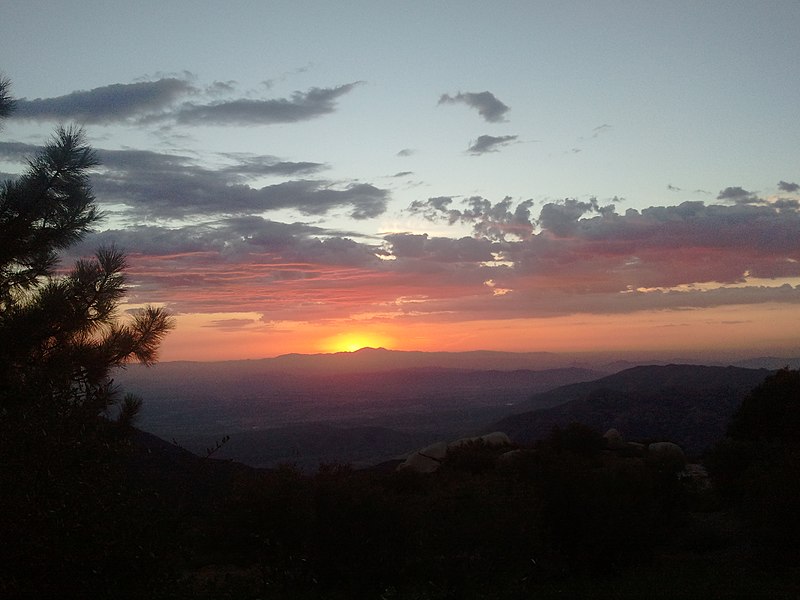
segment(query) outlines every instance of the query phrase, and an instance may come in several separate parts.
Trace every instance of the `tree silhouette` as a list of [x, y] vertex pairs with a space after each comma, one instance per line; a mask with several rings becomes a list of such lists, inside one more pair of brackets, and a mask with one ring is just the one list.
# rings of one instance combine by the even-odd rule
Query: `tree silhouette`
[[800, 441], [800, 372], [784, 368], [769, 377], [746, 397], [732, 418], [727, 434], [733, 439], [755, 442], [767, 442], [789, 446], [796, 446]]
[[[112, 370], [134, 360], [152, 365], [163, 337], [173, 326], [173, 319], [161, 308], [148, 307], [124, 322], [117, 317], [118, 307], [125, 294], [125, 254], [116, 248], [101, 248], [92, 259], [80, 259], [68, 273], [59, 270], [58, 253], [81, 239], [102, 216], [97, 209], [89, 181], [89, 170], [99, 163], [79, 128], [61, 126], [48, 144], [31, 159], [23, 175], [0, 184], [0, 445], [3, 457], [0, 463], [0, 491], [3, 509], [0, 513], [0, 538], [9, 542], [0, 553], [0, 593], [48, 593], [64, 586], [101, 588], [99, 581], [108, 575], [101, 562], [110, 560], [119, 544], [108, 518], [122, 503], [120, 460], [129, 427], [142, 402], [133, 396], [121, 398], [111, 379]], [[14, 110], [8, 80], [0, 78], [0, 120]]]
[[800, 558], [800, 497], [797, 483], [800, 479], [800, 371], [784, 368], [769, 376], [746, 397], [732, 418], [726, 439], [717, 444], [706, 460], [719, 493], [734, 506], [741, 517], [754, 554], [760, 562], [775, 564], [795, 564]]

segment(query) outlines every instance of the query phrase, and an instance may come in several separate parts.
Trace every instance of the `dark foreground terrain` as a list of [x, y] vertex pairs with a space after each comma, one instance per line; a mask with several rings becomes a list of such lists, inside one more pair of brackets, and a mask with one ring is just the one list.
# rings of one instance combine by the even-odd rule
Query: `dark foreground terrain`
[[[5, 509], [0, 524], [10, 543], [2, 545], [0, 589], [4, 597], [187, 598], [395, 598], [399, 599], [490, 598], [797, 598], [800, 593], [800, 496], [796, 493], [800, 473], [800, 371], [781, 370], [759, 383], [733, 411], [724, 434], [693, 467], [632, 444], [614, 445], [596, 429], [576, 423], [556, 427], [536, 442], [493, 445], [478, 441], [451, 448], [435, 472], [396, 471], [397, 461], [359, 470], [342, 463], [327, 463], [311, 474], [290, 466], [261, 470], [226, 460], [200, 457], [150, 434], [99, 425], [78, 448], [63, 448], [60, 456], [42, 448], [38, 464], [48, 465], [49, 478], [4, 490]], [[118, 451], [95, 455], [90, 449], [120, 436], [127, 440]], [[11, 482], [16, 451], [3, 466], [4, 481]], [[16, 468], [18, 482], [28, 475]]]

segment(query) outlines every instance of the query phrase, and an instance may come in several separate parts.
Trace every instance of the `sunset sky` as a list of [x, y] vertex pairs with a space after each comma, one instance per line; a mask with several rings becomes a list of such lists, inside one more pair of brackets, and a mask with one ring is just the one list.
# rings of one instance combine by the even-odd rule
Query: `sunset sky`
[[374, 345], [403, 350], [644, 351], [677, 355], [707, 352], [789, 355], [800, 349], [800, 1], [547, 2], [336, 2], [72, 1], [7, 0], [0, 12], [0, 69], [11, 81], [18, 108], [0, 132], [0, 173], [12, 178], [60, 123], [81, 123], [102, 162], [91, 180], [106, 220], [67, 257], [90, 254], [98, 245], [114, 243], [129, 252], [131, 289], [126, 310], [148, 303], [168, 306], [179, 324], [163, 345], [161, 360], [209, 360], [339, 351]]

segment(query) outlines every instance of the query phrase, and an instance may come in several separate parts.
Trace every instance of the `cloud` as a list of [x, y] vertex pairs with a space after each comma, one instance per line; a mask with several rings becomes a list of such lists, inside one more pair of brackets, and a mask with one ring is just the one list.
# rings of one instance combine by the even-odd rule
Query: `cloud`
[[132, 283], [128, 294], [130, 302], [164, 302], [177, 312], [242, 312], [283, 313], [299, 318], [301, 314], [339, 314], [352, 308], [352, 303], [369, 296], [383, 297], [390, 284], [379, 274], [384, 262], [376, 256], [377, 246], [354, 241], [343, 232], [298, 223], [286, 224], [254, 216], [221, 218], [207, 223], [179, 227], [139, 226], [93, 233], [69, 250], [71, 259], [91, 253], [97, 246], [114, 244], [127, 252], [130, 264], [128, 272]]
[[512, 199], [508, 197], [494, 204], [478, 195], [462, 201], [463, 209], [452, 208], [453, 197], [435, 197], [422, 201], [413, 201], [409, 208], [410, 212], [421, 215], [430, 221], [446, 221], [451, 225], [458, 222], [472, 225], [474, 235], [492, 240], [504, 241], [508, 235], [521, 239], [526, 239], [532, 235], [535, 224], [531, 214], [532, 200], [521, 201], [514, 208]]
[[408, 148], [404, 148], [397, 152], [395, 156], [402, 157], [408, 157], [414, 154], [416, 151], [412, 149]]
[[738, 204], [758, 204], [764, 202], [757, 195], [742, 188], [737, 186], [738, 187], [728, 187], [722, 190], [717, 197], [718, 200], [732, 201]]
[[507, 145], [516, 140], [518, 136], [514, 135], [499, 136], [481, 135], [470, 145], [467, 151], [474, 155], [479, 155], [491, 152], [496, 152], [499, 148]]
[[446, 93], [441, 95], [438, 104], [449, 104], [462, 103], [472, 108], [477, 109], [480, 115], [488, 122], [502, 122], [506, 120], [504, 116], [511, 109], [498, 99], [491, 93], [486, 91], [475, 93], [464, 93], [460, 92], [454, 96], [452, 96]]
[[[545, 204], [536, 219], [530, 213], [531, 201], [518, 204], [516, 210], [508, 199], [495, 204], [479, 198], [468, 199], [466, 209], [455, 208], [452, 197], [439, 197], [413, 203], [410, 210], [426, 217], [454, 223], [472, 219], [477, 225], [475, 235], [496, 241], [495, 251], [502, 255], [504, 263], [513, 265], [512, 272], [545, 274], [552, 285], [559, 280], [578, 282], [585, 290], [595, 286], [620, 292], [641, 287], [664, 287], [710, 281], [737, 282], [749, 276], [767, 278], [800, 276], [800, 212], [790, 206], [706, 205], [701, 202], [685, 202], [677, 206], [653, 207], [640, 211], [630, 209], [619, 215], [613, 203], [604, 205], [594, 198], [584, 201], [573, 199]], [[506, 233], [513, 226], [515, 235], [509, 239]]]
[[152, 217], [178, 218], [195, 215], [226, 215], [246, 214], [285, 209], [294, 209], [305, 215], [323, 215], [336, 208], [350, 208], [350, 216], [355, 219], [365, 219], [378, 216], [386, 210], [389, 192], [367, 183], [338, 183], [325, 180], [297, 179], [257, 188], [238, 182], [231, 169], [217, 171], [185, 163], [178, 158], [162, 158], [150, 169], [142, 167], [156, 157], [145, 156], [134, 166], [129, 152], [125, 152], [125, 161], [106, 161], [107, 153], [100, 154], [109, 170], [95, 179], [95, 191], [100, 198], [126, 205], [131, 213]]
[[[290, 319], [307, 321], [370, 314], [391, 318], [448, 320], [539, 317], [581, 313], [606, 314], [648, 310], [678, 310], [735, 304], [800, 303], [800, 286], [785, 284], [800, 278], [800, 201], [792, 197], [753, 202], [757, 195], [740, 187], [724, 188], [716, 205], [698, 201], [619, 212], [616, 200], [572, 198], [541, 204], [507, 197], [495, 202], [482, 197], [438, 196], [412, 202], [408, 211], [431, 221], [472, 227], [471, 235], [464, 237], [395, 232], [378, 240], [304, 223], [280, 223], [260, 216], [281, 208], [312, 217], [344, 210], [356, 219], [375, 217], [385, 211], [389, 193], [368, 183], [301, 177], [324, 169], [319, 163], [282, 161], [279, 157], [232, 153], [215, 156], [221, 165], [210, 166], [186, 155], [129, 150], [99, 151], [104, 164], [92, 177], [96, 195], [105, 205], [123, 204], [123, 217], [176, 218], [169, 226], [152, 224], [95, 233], [71, 250], [75, 255], [88, 254], [98, 245], [113, 243], [128, 251], [131, 261], [131, 302], [164, 302], [177, 312], [257, 312], [271, 320]], [[19, 161], [37, 148], [21, 143], [2, 143], [0, 153], [4, 160]], [[286, 177], [270, 185], [253, 185], [254, 178]]]
[[355, 82], [331, 88], [312, 88], [306, 92], [295, 92], [290, 98], [272, 99], [254, 99], [244, 98], [219, 101], [205, 104], [185, 103], [169, 113], [155, 116], [155, 120], [174, 119], [177, 124], [184, 125], [264, 125], [280, 123], [290, 123], [308, 120], [334, 112], [336, 108], [336, 100], [356, 87], [361, 82]]
[[242, 177], [281, 176], [304, 175], [316, 173], [327, 168], [326, 164], [311, 162], [295, 162], [283, 161], [271, 155], [256, 155], [241, 153], [223, 153], [222, 157], [236, 161], [233, 165], [221, 169], [222, 172]]
[[591, 137], [596, 138], [603, 134], [612, 129], [612, 126], [605, 123], [601, 125], [593, 128]]
[[235, 91], [237, 82], [233, 80], [226, 81], [215, 81], [204, 89], [206, 93], [211, 96], [219, 96], [233, 93]]
[[77, 91], [59, 97], [29, 100], [25, 98], [17, 99], [17, 109], [12, 113], [11, 118], [37, 120], [74, 120], [89, 124], [107, 124], [130, 120], [141, 115], [157, 112], [167, 108], [179, 98], [197, 92], [196, 88], [186, 80], [175, 78], [163, 78], [158, 80], [124, 84], [113, 84], [96, 88], [86, 91]]
[[[452, 286], [459, 281], [458, 293], [442, 283], [418, 292], [425, 297], [402, 307], [409, 315], [428, 314], [443, 319], [544, 317], [580, 313], [606, 314], [653, 310], [674, 310], [766, 302], [797, 303], [800, 299], [800, 286], [779, 283], [781, 278], [800, 278], [800, 213], [783, 211], [767, 205], [710, 205], [697, 201], [618, 214], [613, 205], [604, 205], [595, 199], [587, 201], [571, 199], [543, 206], [536, 223], [539, 229], [526, 238], [498, 239], [475, 235], [492, 259], [472, 255], [473, 263], [460, 262], [455, 239], [406, 234], [387, 236], [388, 252], [396, 257], [396, 263], [421, 273], [436, 272]], [[417, 210], [455, 222], [471, 211], [457, 208], [453, 197], [440, 197], [417, 203]], [[504, 294], [480, 293], [477, 288], [491, 280]], [[471, 199], [475, 214], [486, 214], [487, 204]], [[514, 214], [513, 206], [502, 202], [487, 205]], [[778, 279], [771, 286], [758, 282]], [[436, 253], [431, 249], [434, 239], [438, 245]]]
[[[267, 177], [289, 177], [313, 174], [326, 167], [321, 163], [283, 161], [273, 156], [231, 153], [220, 155], [232, 163], [225, 166], [215, 167], [206, 166], [189, 156], [140, 150], [109, 150], [97, 149], [101, 165], [92, 175], [92, 183], [95, 194], [101, 203], [122, 205], [125, 214], [139, 218], [165, 218], [178, 219], [201, 216], [226, 215], [241, 215], [286, 209], [292, 209], [308, 216], [324, 215], [336, 209], [346, 209], [351, 218], [362, 220], [377, 217], [385, 212], [390, 193], [369, 183], [332, 181], [324, 179], [293, 179], [255, 188], [249, 184], [253, 179]], [[12, 142], [0, 142], [0, 159], [22, 163], [37, 152], [38, 146]]]
[[800, 184], [795, 183], [791, 183], [783, 181], [780, 181], [778, 184], [778, 189], [784, 192], [792, 193], [800, 191]]
[[578, 214], [586, 208], [578, 203], [569, 203], [555, 216], [543, 207], [539, 221], [542, 231], [532, 238], [528, 247], [509, 250], [517, 268], [538, 273], [565, 273], [567, 278], [581, 280], [585, 289], [608, 286], [617, 290], [676, 286], [708, 282], [733, 283], [752, 278], [800, 277], [800, 214], [767, 206], [737, 205], [731, 206], [705, 205], [701, 202], [685, 202], [677, 206], [648, 208], [640, 212], [630, 209], [623, 215], [608, 211], [589, 218], [579, 218]]
[[800, 208], [800, 200], [792, 198], [778, 198], [770, 204], [779, 209], [786, 209], [794, 211]]
[[560, 202], [547, 203], [542, 207], [538, 221], [539, 225], [545, 230], [559, 237], [569, 236], [576, 232], [581, 217], [587, 213], [594, 213], [611, 217], [615, 212], [614, 204], [600, 206], [597, 198], [593, 197], [586, 201], [580, 201], [576, 199], [566, 199]]
[[444, 196], [432, 197], [425, 200], [421, 200], [413, 201], [408, 209], [410, 213], [420, 214], [425, 218], [433, 222], [445, 220], [451, 225], [459, 221], [461, 217], [461, 211], [450, 207], [453, 201], [453, 197]]
[[310, 173], [323, 168], [317, 163], [279, 161], [271, 156], [225, 155], [236, 160], [235, 164], [219, 168], [206, 167], [186, 156], [134, 150], [100, 150], [101, 169], [93, 178], [93, 185], [97, 196], [103, 201], [125, 205], [127, 213], [150, 218], [179, 218], [202, 215], [239, 215], [286, 209], [294, 209], [305, 215], [322, 215], [339, 208], [349, 209], [351, 218], [366, 219], [380, 215], [385, 211], [390, 192], [367, 183], [306, 179], [291, 180], [261, 187], [251, 187], [247, 182], [255, 177], [273, 175], [280, 176]]
[[27, 157], [31, 157], [39, 151], [40, 147], [35, 145], [18, 142], [0, 142], [0, 158], [10, 162], [19, 163], [24, 163]]
[[420, 259], [436, 263], [467, 263], [478, 264], [482, 262], [492, 260], [492, 243], [486, 239], [471, 237], [464, 237], [457, 239], [438, 237], [430, 237], [426, 234], [420, 234], [398, 233], [385, 236], [385, 240], [388, 244], [391, 255], [397, 258], [405, 259], [409, 258]]
[[253, 319], [239, 318], [232, 318], [230, 319], [222, 319], [214, 320], [207, 324], [203, 325], [203, 327], [217, 328], [223, 331], [238, 331], [258, 323], [258, 321]]
[[581, 313], [616, 314], [645, 310], [681, 310], [723, 305], [800, 302], [800, 286], [784, 284], [779, 278], [800, 278], [800, 213], [795, 209], [778, 209], [771, 205], [710, 205], [694, 202], [616, 213], [613, 204], [573, 199], [545, 204], [535, 216], [532, 201], [514, 202], [507, 198], [495, 203], [477, 196], [459, 201], [445, 195], [417, 203], [417, 211], [444, 220], [474, 225], [473, 236], [451, 237], [395, 232], [374, 243], [355, 240], [352, 233], [301, 223], [282, 223], [251, 215], [223, 217], [181, 227], [143, 226], [95, 233], [72, 249], [77, 256], [101, 244], [115, 243], [130, 254], [131, 302], [164, 302], [177, 312], [257, 312], [269, 320], [314, 320], [372, 314], [387, 318], [451, 320], [544, 317]]
[[[261, 99], [228, 97], [235, 92], [235, 82], [215, 82], [202, 89], [190, 83], [188, 79], [166, 77], [151, 81], [144, 81], [126, 84], [118, 83], [53, 98], [19, 99], [11, 118], [35, 120], [76, 120], [82, 123], [106, 125], [125, 122], [150, 123], [175, 123], [181, 125], [266, 125], [280, 123], [291, 123], [313, 119], [334, 112], [337, 106], [336, 100], [361, 83], [355, 82], [329, 88], [314, 87], [304, 92], [296, 91], [288, 98]], [[186, 100], [190, 97], [205, 98], [206, 102]]]

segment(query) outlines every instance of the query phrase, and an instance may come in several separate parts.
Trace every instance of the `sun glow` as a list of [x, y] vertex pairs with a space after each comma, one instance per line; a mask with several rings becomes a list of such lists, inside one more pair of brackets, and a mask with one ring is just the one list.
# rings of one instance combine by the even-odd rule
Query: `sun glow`
[[346, 332], [325, 339], [322, 343], [322, 349], [327, 352], [354, 352], [366, 347], [376, 348], [381, 347], [387, 348], [391, 346], [392, 340], [385, 336], [377, 334], [362, 332]]

